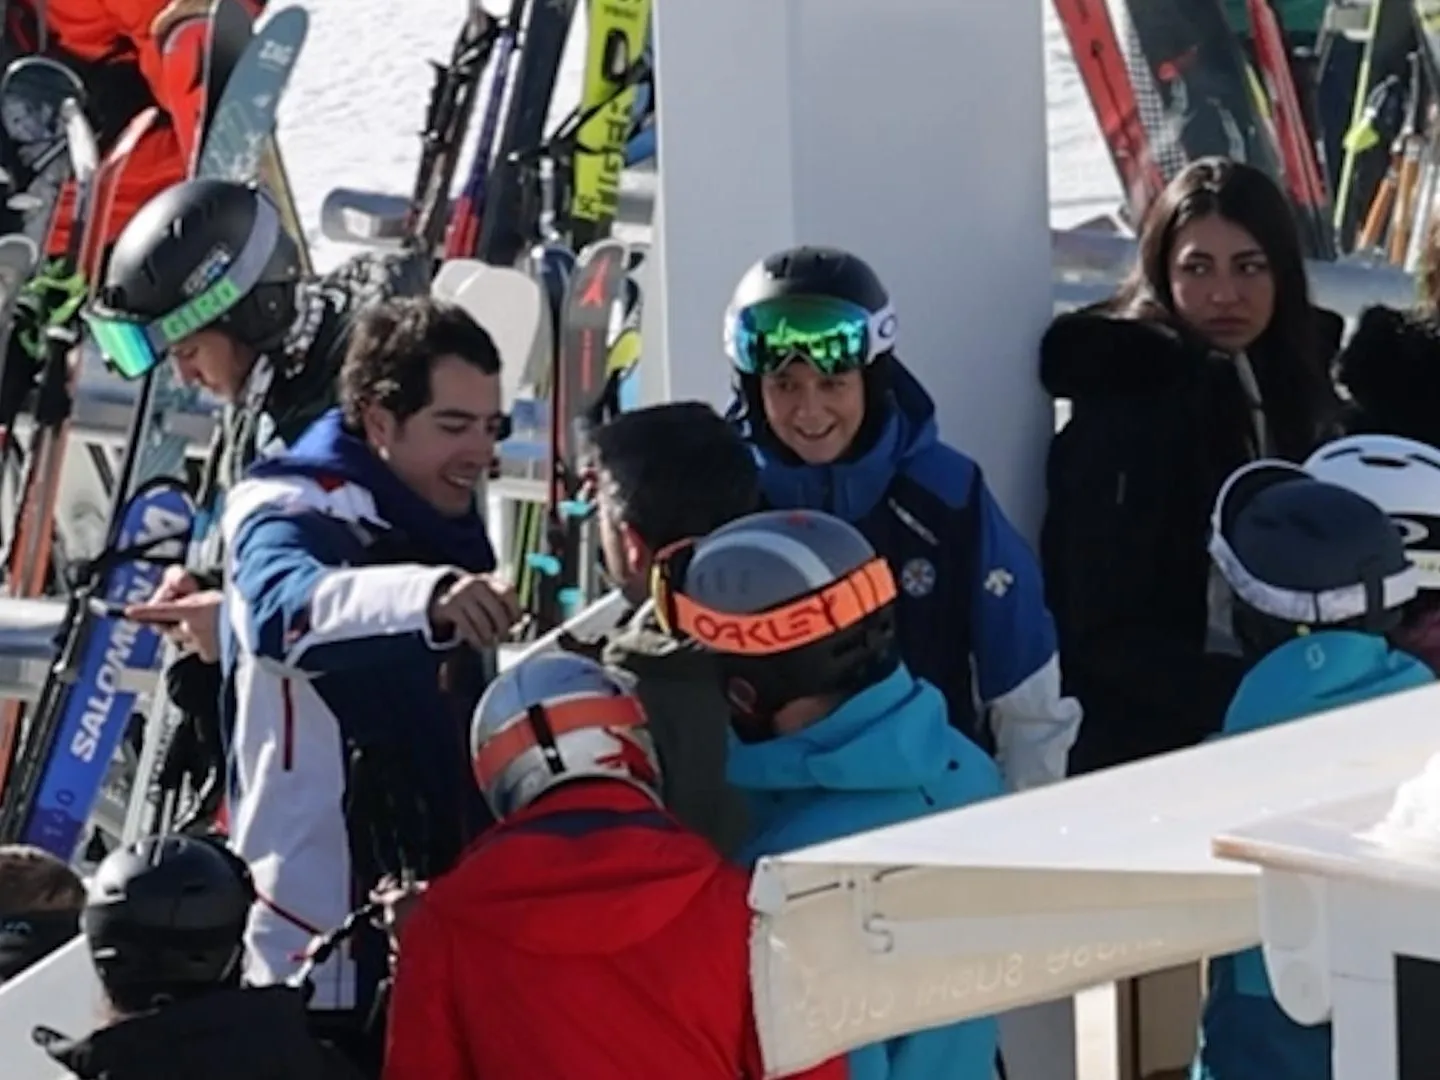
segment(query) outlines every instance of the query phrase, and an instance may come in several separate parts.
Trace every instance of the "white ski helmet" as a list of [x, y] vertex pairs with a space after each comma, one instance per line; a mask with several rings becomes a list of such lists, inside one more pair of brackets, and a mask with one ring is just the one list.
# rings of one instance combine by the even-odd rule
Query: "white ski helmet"
[[490, 684], [474, 712], [471, 729], [472, 768], [478, 785], [491, 810], [499, 820], [514, 814], [559, 784], [585, 777], [626, 781], [660, 803], [660, 769], [642, 706], [624, 678], [593, 661], [575, 654], [555, 652], [520, 661]]
[[1400, 529], [1408, 558], [1417, 569], [1420, 589], [1428, 591], [1440, 590], [1440, 450], [1418, 441], [1387, 435], [1353, 435], [1324, 445], [1314, 452], [1304, 466], [1315, 478], [1351, 489], [1369, 499], [1387, 513]]

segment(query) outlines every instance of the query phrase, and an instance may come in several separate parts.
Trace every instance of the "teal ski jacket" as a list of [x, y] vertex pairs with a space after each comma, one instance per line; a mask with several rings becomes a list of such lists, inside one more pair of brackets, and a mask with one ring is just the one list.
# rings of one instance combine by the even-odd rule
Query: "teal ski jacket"
[[[1221, 735], [1243, 733], [1431, 683], [1436, 677], [1423, 662], [1391, 647], [1383, 636], [1347, 631], [1324, 631], [1293, 639], [1265, 656], [1243, 679], [1227, 713]], [[1331, 1026], [1304, 1026], [1290, 1019], [1275, 1001], [1259, 947], [1211, 961], [1208, 996], [1202, 1016], [1199, 1049], [1191, 1071], [1191, 1080], [1331, 1080]]]
[[[740, 855], [747, 866], [762, 856], [784, 852], [981, 801], [1002, 792], [1000, 774], [988, 754], [950, 725], [943, 694], [902, 665], [890, 676], [847, 700], [832, 713], [801, 731], [764, 742], [745, 744], [731, 736], [727, 769], [729, 781], [747, 794], [751, 836]], [[997, 1043], [995, 1019], [985, 1018], [928, 1030], [864, 1047], [849, 1054], [850, 1080], [992, 1080]]]

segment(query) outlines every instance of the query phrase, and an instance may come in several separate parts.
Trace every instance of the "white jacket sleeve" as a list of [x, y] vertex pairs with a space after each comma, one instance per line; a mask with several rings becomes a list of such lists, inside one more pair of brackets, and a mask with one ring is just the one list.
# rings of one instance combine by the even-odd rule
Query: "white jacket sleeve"
[[997, 760], [1009, 790], [1020, 791], [1061, 780], [1066, 776], [1069, 751], [1077, 736], [1082, 716], [1079, 700], [1061, 695], [1061, 678], [1058, 656], [1052, 655], [1048, 661], [1012, 689], [988, 703], [987, 715], [995, 740]]

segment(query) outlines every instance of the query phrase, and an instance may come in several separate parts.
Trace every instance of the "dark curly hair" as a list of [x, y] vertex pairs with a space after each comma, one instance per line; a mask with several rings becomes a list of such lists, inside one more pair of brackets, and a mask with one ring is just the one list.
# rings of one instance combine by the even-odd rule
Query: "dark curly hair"
[[406, 297], [387, 300], [364, 309], [357, 319], [339, 377], [339, 398], [347, 427], [359, 431], [364, 408], [375, 403], [392, 413], [401, 423], [431, 403], [431, 373], [438, 359], [452, 355], [488, 374], [498, 374], [502, 361], [492, 337], [462, 307], [427, 297]]
[[627, 411], [593, 432], [593, 456], [610, 503], [619, 519], [632, 527], [653, 551], [680, 540], [702, 536], [760, 507], [758, 468], [750, 451], [735, 429], [703, 402], [675, 402]]

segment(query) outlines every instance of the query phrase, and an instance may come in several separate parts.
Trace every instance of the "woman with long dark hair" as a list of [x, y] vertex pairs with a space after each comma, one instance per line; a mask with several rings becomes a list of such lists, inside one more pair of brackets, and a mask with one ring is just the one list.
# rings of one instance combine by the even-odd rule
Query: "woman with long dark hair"
[[1326, 433], [1336, 410], [1326, 364], [1339, 339], [1339, 319], [1312, 307], [1298, 238], [1286, 198], [1262, 172], [1242, 164], [1212, 157], [1194, 162], [1171, 182], [1146, 215], [1136, 269], [1111, 301], [1055, 319], [1041, 345], [1041, 378], [1050, 394], [1071, 403], [1070, 419], [1051, 446], [1047, 477], [1049, 499], [1041, 546], [1049, 604], [1057, 620], [1066, 690], [1080, 699], [1087, 717], [1071, 755], [1072, 772], [1083, 772], [1187, 746], [1216, 731], [1242, 670], [1223, 582], [1214, 581], [1206, 547], [1208, 515], [1222, 481], [1240, 464], [1266, 455], [1301, 461]]

